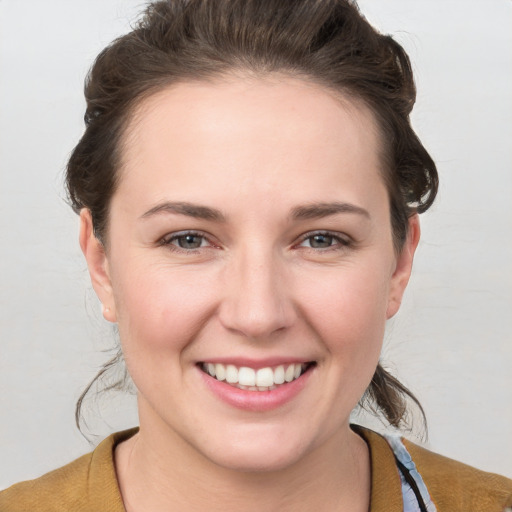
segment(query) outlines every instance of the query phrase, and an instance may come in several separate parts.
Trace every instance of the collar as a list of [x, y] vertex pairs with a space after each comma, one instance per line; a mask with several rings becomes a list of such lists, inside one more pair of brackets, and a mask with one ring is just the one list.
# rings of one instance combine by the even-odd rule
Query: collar
[[352, 424], [351, 428], [356, 433], [367, 443], [370, 454], [371, 470], [371, 491], [370, 512], [403, 512], [403, 506], [401, 482], [394, 455], [391, 448], [385, 438], [373, 431], [358, 425]]

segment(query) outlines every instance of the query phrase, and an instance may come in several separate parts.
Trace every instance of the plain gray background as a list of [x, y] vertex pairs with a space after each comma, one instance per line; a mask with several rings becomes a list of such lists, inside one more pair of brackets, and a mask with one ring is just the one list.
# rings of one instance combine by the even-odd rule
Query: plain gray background
[[[360, 0], [361, 9], [380, 30], [391, 33], [407, 48], [414, 65], [419, 93], [413, 120], [418, 133], [438, 164], [442, 184], [437, 205], [422, 218], [423, 233], [414, 273], [401, 313], [390, 323], [383, 358], [423, 402], [430, 424], [430, 448], [476, 466], [512, 477], [512, 36], [512, 2], [508, 0]], [[96, 54], [133, 21], [145, 2], [130, 0], [0, 0], [0, 489], [22, 479], [33, 478], [92, 449], [74, 426], [74, 404], [82, 389], [108, 355], [101, 351], [112, 344], [111, 327], [103, 321], [78, 247], [78, 221], [63, 200], [62, 175], [66, 160], [81, 133], [84, 104], [82, 97], [83, 77]], [[114, 396], [89, 407], [90, 431], [100, 437], [137, 423], [134, 400]]]

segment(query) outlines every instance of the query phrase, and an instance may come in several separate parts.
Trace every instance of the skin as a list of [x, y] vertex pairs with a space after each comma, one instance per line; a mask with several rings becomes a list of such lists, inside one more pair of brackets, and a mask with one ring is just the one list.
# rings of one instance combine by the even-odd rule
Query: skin
[[[293, 78], [276, 76], [263, 78], [232, 77], [208, 83], [183, 83], [154, 94], [140, 105], [127, 131], [119, 186], [111, 201], [107, 250], [93, 236], [90, 212], [82, 211], [80, 239], [96, 293], [103, 304], [105, 319], [118, 324], [127, 367], [138, 389], [140, 433], [116, 448], [116, 468], [126, 510], [263, 510], [369, 510], [370, 468], [366, 443], [349, 428], [349, 416], [371, 380], [379, 359], [386, 321], [397, 312], [409, 277], [420, 231], [417, 216], [410, 218], [408, 239], [399, 255], [394, 252], [387, 193], [382, 177], [378, 129], [372, 113], [362, 105], [337, 96], [322, 87]], [[291, 401], [267, 412], [241, 410], [222, 401], [206, 387], [197, 362], [234, 356], [258, 360], [269, 357], [298, 358], [316, 362], [303, 389]], [[147, 213], [166, 202], [198, 205], [217, 210], [224, 218], [195, 218], [168, 208]], [[293, 216], [300, 207], [331, 203], [352, 205], [334, 213], [309, 209], [309, 215]], [[200, 248], [179, 248], [183, 238], [171, 238], [189, 229], [197, 233]], [[324, 239], [311, 237], [324, 232]]]

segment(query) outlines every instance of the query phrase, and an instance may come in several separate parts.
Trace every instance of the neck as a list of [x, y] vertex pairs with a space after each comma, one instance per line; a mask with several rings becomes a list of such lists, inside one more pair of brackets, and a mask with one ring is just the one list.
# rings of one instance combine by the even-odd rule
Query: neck
[[239, 509], [249, 512], [271, 511], [316, 512], [338, 511], [365, 512], [369, 510], [370, 483], [370, 468], [368, 446], [348, 425], [298, 461], [282, 469], [271, 471], [240, 471], [220, 466], [199, 453], [181, 437], [165, 425], [141, 422], [140, 433], [116, 447], [115, 461], [120, 488], [127, 512], [151, 511], [218, 512]]

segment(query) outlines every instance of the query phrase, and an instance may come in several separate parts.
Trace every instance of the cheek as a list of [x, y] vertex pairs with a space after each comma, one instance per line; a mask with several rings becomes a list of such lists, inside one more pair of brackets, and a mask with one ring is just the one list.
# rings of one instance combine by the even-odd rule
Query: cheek
[[120, 273], [114, 283], [119, 330], [124, 350], [152, 350], [158, 358], [158, 352], [169, 349], [182, 350], [197, 334], [215, 306], [214, 302], [216, 285], [214, 276], [192, 269], [165, 267], [161, 265], [141, 265], [139, 272], [137, 265], [128, 265], [131, 273]]
[[307, 321], [320, 336], [331, 352], [349, 354], [358, 359], [366, 359], [370, 352], [379, 354], [384, 334], [389, 290], [389, 279], [381, 264], [364, 266], [353, 268], [333, 269], [319, 280], [317, 276], [301, 282], [301, 290], [297, 293], [305, 298], [302, 302], [303, 314]]

